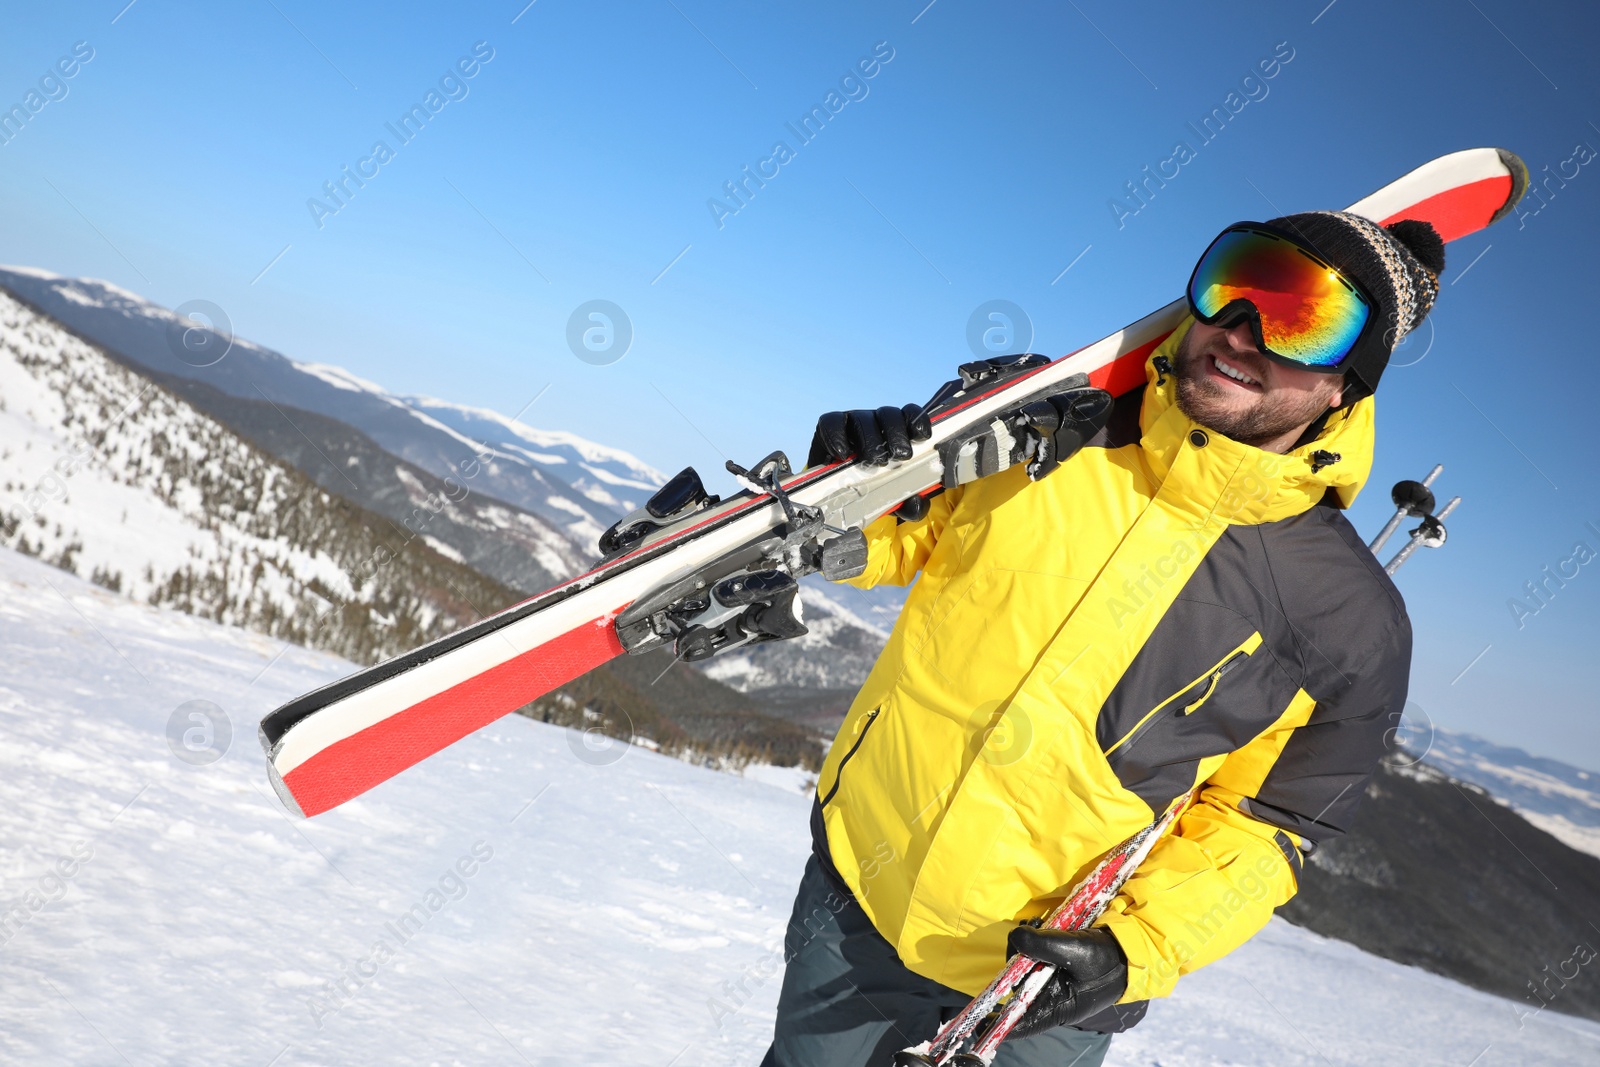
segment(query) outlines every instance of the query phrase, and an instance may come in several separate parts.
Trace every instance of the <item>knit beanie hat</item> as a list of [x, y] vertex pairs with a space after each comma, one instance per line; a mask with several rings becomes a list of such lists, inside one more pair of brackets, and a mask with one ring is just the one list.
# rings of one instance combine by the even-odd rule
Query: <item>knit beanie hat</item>
[[1347, 362], [1342, 407], [1373, 393], [1396, 345], [1425, 319], [1435, 302], [1445, 264], [1444, 242], [1430, 223], [1407, 219], [1385, 226], [1347, 212], [1318, 211], [1294, 214], [1270, 220], [1268, 224], [1296, 235], [1330, 264], [1357, 280], [1377, 302], [1376, 315], [1357, 343]]

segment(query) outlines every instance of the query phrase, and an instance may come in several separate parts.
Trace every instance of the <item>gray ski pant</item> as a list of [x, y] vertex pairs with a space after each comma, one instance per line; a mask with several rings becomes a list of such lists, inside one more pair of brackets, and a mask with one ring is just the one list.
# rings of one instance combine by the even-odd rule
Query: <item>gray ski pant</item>
[[[914, 973], [901, 963], [893, 947], [876, 931], [860, 905], [834, 890], [813, 855], [805, 868], [785, 938], [786, 967], [779, 996], [774, 1041], [761, 1067], [890, 1067], [894, 1052], [932, 1037], [940, 1023], [956, 1014], [971, 998]], [[1111, 1035], [1059, 1027], [1023, 1040], [1003, 1043], [994, 1067], [1101, 1067]]]

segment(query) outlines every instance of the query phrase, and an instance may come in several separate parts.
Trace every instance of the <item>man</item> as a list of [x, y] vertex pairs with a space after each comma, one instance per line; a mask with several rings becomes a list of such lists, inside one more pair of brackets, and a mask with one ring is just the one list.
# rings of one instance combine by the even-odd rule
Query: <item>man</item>
[[[1201, 257], [1188, 288], [1190, 315], [1146, 362], [1146, 385], [1116, 400], [1108, 426], [1050, 476], [1029, 483], [1020, 465], [934, 497], [911, 522], [889, 515], [869, 527], [869, 566], [854, 584], [918, 582], [822, 766], [812, 820], [815, 847], [794, 905], [770, 1066], [839, 1067], [890, 1063], [894, 1051], [923, 1041], [990, 980], [1013, 950], [1057, 964], [1057, 975], [998, 1054], [998, 1067], [1099, 1065], [1112, 1035], [1138, 1022], [1149, 999], [1169, 995], [1179, 977], [1239, 947], [1296, 892], [1305, 854], [1346, 830], [1405, 701], [1412, 635], [1401, 597], [1344, 516], [1372, 465], [1374, 391], [1394, 345], [1426, 316], [1437, 294], [1444, 246], [1427, 223], [1377, 224], [1347, 213], [1315, 212], [1228, 228]], [[1090, 931], [1046, 934], [1022, 923], [1045, 914], [1105, 852], [1197, 785], [1197, 799]], [[916, 406], [824, 415], [810, 460], [903, 460], [929, 427]]]

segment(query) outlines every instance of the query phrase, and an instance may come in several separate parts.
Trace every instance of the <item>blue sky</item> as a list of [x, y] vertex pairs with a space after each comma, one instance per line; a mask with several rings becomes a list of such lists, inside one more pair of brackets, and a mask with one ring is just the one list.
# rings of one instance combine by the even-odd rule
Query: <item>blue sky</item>
[[[701, 0], [373, 5], [250, 0], [231, 5], [115, 0], [10, 10], [0, 45], [0, 102], [17, 103], [83, 41], [94, 53], [0, 152], [0, 261], [108, 279], [169, 306], [204, 298], [225, 308], [237, 332], [297, 359], [336, 363], [387, 387], [515, 412], [549, 386], [524, 419], [626, 448], [665, 470], [751, 460], [778, 446], [803, 455], [815, 414], [828, 408], [921, 400], [966, 358], [968, 318], [986, 300], [1011, 300], [1032, 320], [1034, 350], [1056, 355], [1098, 338], [1177, 296], [1203, 244], [1226, 223], [1348, 203], [1431, 156], [1493, 144], [1520, 152], [1538, 177], [1599, 144], [1594, 13], [1548, 0], [1355, 0], [1217, 5], [822, 3], [727, 4]], [[1419, 717], [1599, 769], [1600, 563], [1570, 563], [1542, 606], [1523, 593], [1585, 544], [1600, 553], [1590, 313], [1600, 221], [1600, 165], [1570, 163], [1544, 208], [1453, 245], [1441, 304], [1380, 391], [1378, 466], [1351, 518], [1369, 535], [1387, 516], [1387, 486], [1445, 462], [1439, 495], [1463, 494], [1447, 550], [1420, 555], [1399, 577], [1418, 631], [1412, 695]], [[622, 360], [600, 366], [577, 358], [566, 343], [572, 311], [599, 298], [625, 309], [635, 337]], [[1196, 156], [1136, 214], [1118, 219], [1110, 201], [1184, 139]], [[1187, 129], [1273, 57], [1290, 56], [1208, 145]], [[406, 144], [388, 128], [433, 89], [444, 104]], [[807, 144], [788, 128], [834, 91], [845, 104]], [[777, 171], [740, 206], [722, 192], [747, 166]], [[371, 175], [335, 203], [322, 190], [348, 167]], [[1508, 601], [1520, 594], [1538, 613], [1515, 619]]]

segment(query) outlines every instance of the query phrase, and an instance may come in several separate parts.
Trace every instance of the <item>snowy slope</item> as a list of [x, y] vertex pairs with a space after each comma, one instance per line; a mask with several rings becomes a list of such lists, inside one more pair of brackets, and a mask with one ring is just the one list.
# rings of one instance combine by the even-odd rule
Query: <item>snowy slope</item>
[[[806, 796], [631, 749], [594, 752], [578, 734], [519, 718], [505, 719], [347, 806], [310, 822], [290, 822], [265, 787], [252, 724], [278, 701], [348, 671], [348, 663], [182, 615], [140, 606], [9, 551], [0, 556], [0, 876], [0, 1062], [94, 1064], [564, 1064], [753, 1065], [769, 1037], [781, 933], [806, 850]], [[1519, 1006], [1275, 922], [1249, 946], [1184, 981], [1179, 997], [1155, 1005], [1147, 1022], [1113, 1044], [1110, 1064], [1190, 1067], [1254, 1064], [1591, 1064], [1600, 1056], [1600, 1026], [1546, 1012], [1518, 1021]], [[232, 747], [217, 761], [201, 767], [175, 759], [166, 734], [175, 710], [190, 700], [213, 700], [233, 723]], [[403, 941], [391, 928], [411, 914]]]
[[[231, 396], [276, 403], [336, 418], [360, 430], [386, 450], [440, 478], [456, 477], [475, 460], [476, 489], [557, 524], [590, 555], [601, 532], [643, 497], [637, 483], [662, 476], [631, 456], [572, 438], [563, 447], [527, 428], [489, 412], [454, 407], [432, 400], [399, 396], [337, 367], [297, 362], [238, 336], [218, 363], [196, 367], [180, 358], [171, 335], [193, 325], [169, 310], [101, 280], [68, 278], [28, 267], [0, 267], [0, 287], [140, 367], [205, 382]], [[508, 447], [474, 435], [483, 430]]]
[[[0, 485], [25, 512], [37, 513], [42, 505], [30, 499], [45, 482], [46, 497], [59, 496], [73, 482], [89, 482], [106, 475], [138, 487], [140, 481], [129, 469], [155, 466], [141, 448], [98, 449], [93, 435], [102, 430], [141, 441], [145, 453], [156, 440], [185, 434], [189, 454], [209, 453], [208, 463], [220, 477], [243, 473], [229, 467], [255, 464], [254, 447], [231, 439], [230, 428], [258, 441], [268, 437], [255, 422], [241, 428], [213, 425], [226, 419], [197, 416], [189, 403], [174, 404], [148, 381], [46, 318], [0, 291], [0, 386], [11, 403], [1, 423], [0, 446], [12, 452], [17, 476]], [[337, 476], [325, 480], [324, 486], [384, 511], [397, 526], [451, 544], [442, 551], [453, 558], [491, 538], [524, 559], [523, 572], [542, 580], [532, 592], [585, 570], [589, 558], [550, 524], [475, 492], [473, 476], [462, 472], [448, 485], [368, 445], [366, 455], [344, 451], [325, 437], [322, 445], [310, 445], [319, 460], [340, 460]], [[240, 408], [253, 404], [267, 414], [274, 430], [294, 443], [309, 442], [317, 427], [294, 425], [278, 407], [245, 399], [235, 404], [234, 421], [242, 419]], [[183, 499], [194, 520], [226, 523], [230, 516], [216, 512], [218, 501], [190, 494]], [[109, 405], [116, 413], [109, 419], [85, 415]], [[100, 470], [80, 479], [79, 473], [91, 467]], [[88, 515], [96, 524], [110, 515]], [[60, 480], [49, 477], [53, 466]]]
[[356, 594], [349, 577], [331, 560], [282, 539], [257, 536], [231, 513], [243, 500], [223, 501], [220, 480], [230, 474], [253, 511], [268, 514], [287, 503], [278, 487], [279, 472], [205, 419], [78, 341], [62, 335], [5, 296], [0, 296], [0, 472], [6, 497], [6, 541], [86, 576], [98, 573], [103, 583], [146, 600], [186, 572], [223, 570], [225, 582], [249, 587], [249, 573], [259, 561], [266, 569], [251, 595], [263, 609], [291, 614], [302, 606], [305, 588], [320, 586], [347, 598]]
[[[695, 1063], [744, 1063], [765, 1039], [775, 984], [769, 980], [753, 1005], [712, 1027], [708, 1002], [721, 980], [768, 967], [804, 857], [805, 796], [628, 748], [617, 762], [587, 749], [581, 735], [514, 717], [324, 818], [292, 823], [266, 786], [253, 724], [278, 702], [349, 671], [351, 664], [203, 621], [136, 605], [10, 552], [0, 557], [0, 826], [0, 910], [27, 904], [29, 891], [55, 897], [0, 936], [0, 1063], [268, 1064], [280, 1064], [517, 1063], [507, 1039], [533, 1063], [619, 1063], [644, 1052], [664, 1063], [692, 1042]], [[233, 722], [232, 748], [210, 766], [188, 766], [170, 753], [165, 725], [178, 706], [195, 699], [215, 701]], [[75, 847], [91, 856], [62, 887], [51, 866]], [[419, 904], [426, 918], [402, 945], [389, 928]], [[373, 946], [386, 937], [394, 949], [380, 962]]]
[[1517, 748], [1496, 744], [1480, 737], [1436, 728], [1431, 734], [1425, 760], [1453, 776], [1488, 790], [1496, 799], [1518, 811], [1525, 819], [1574, 848], [1600, 857], [1600, 773], [1590, 772], [1547, 757], [1537, 757]]

